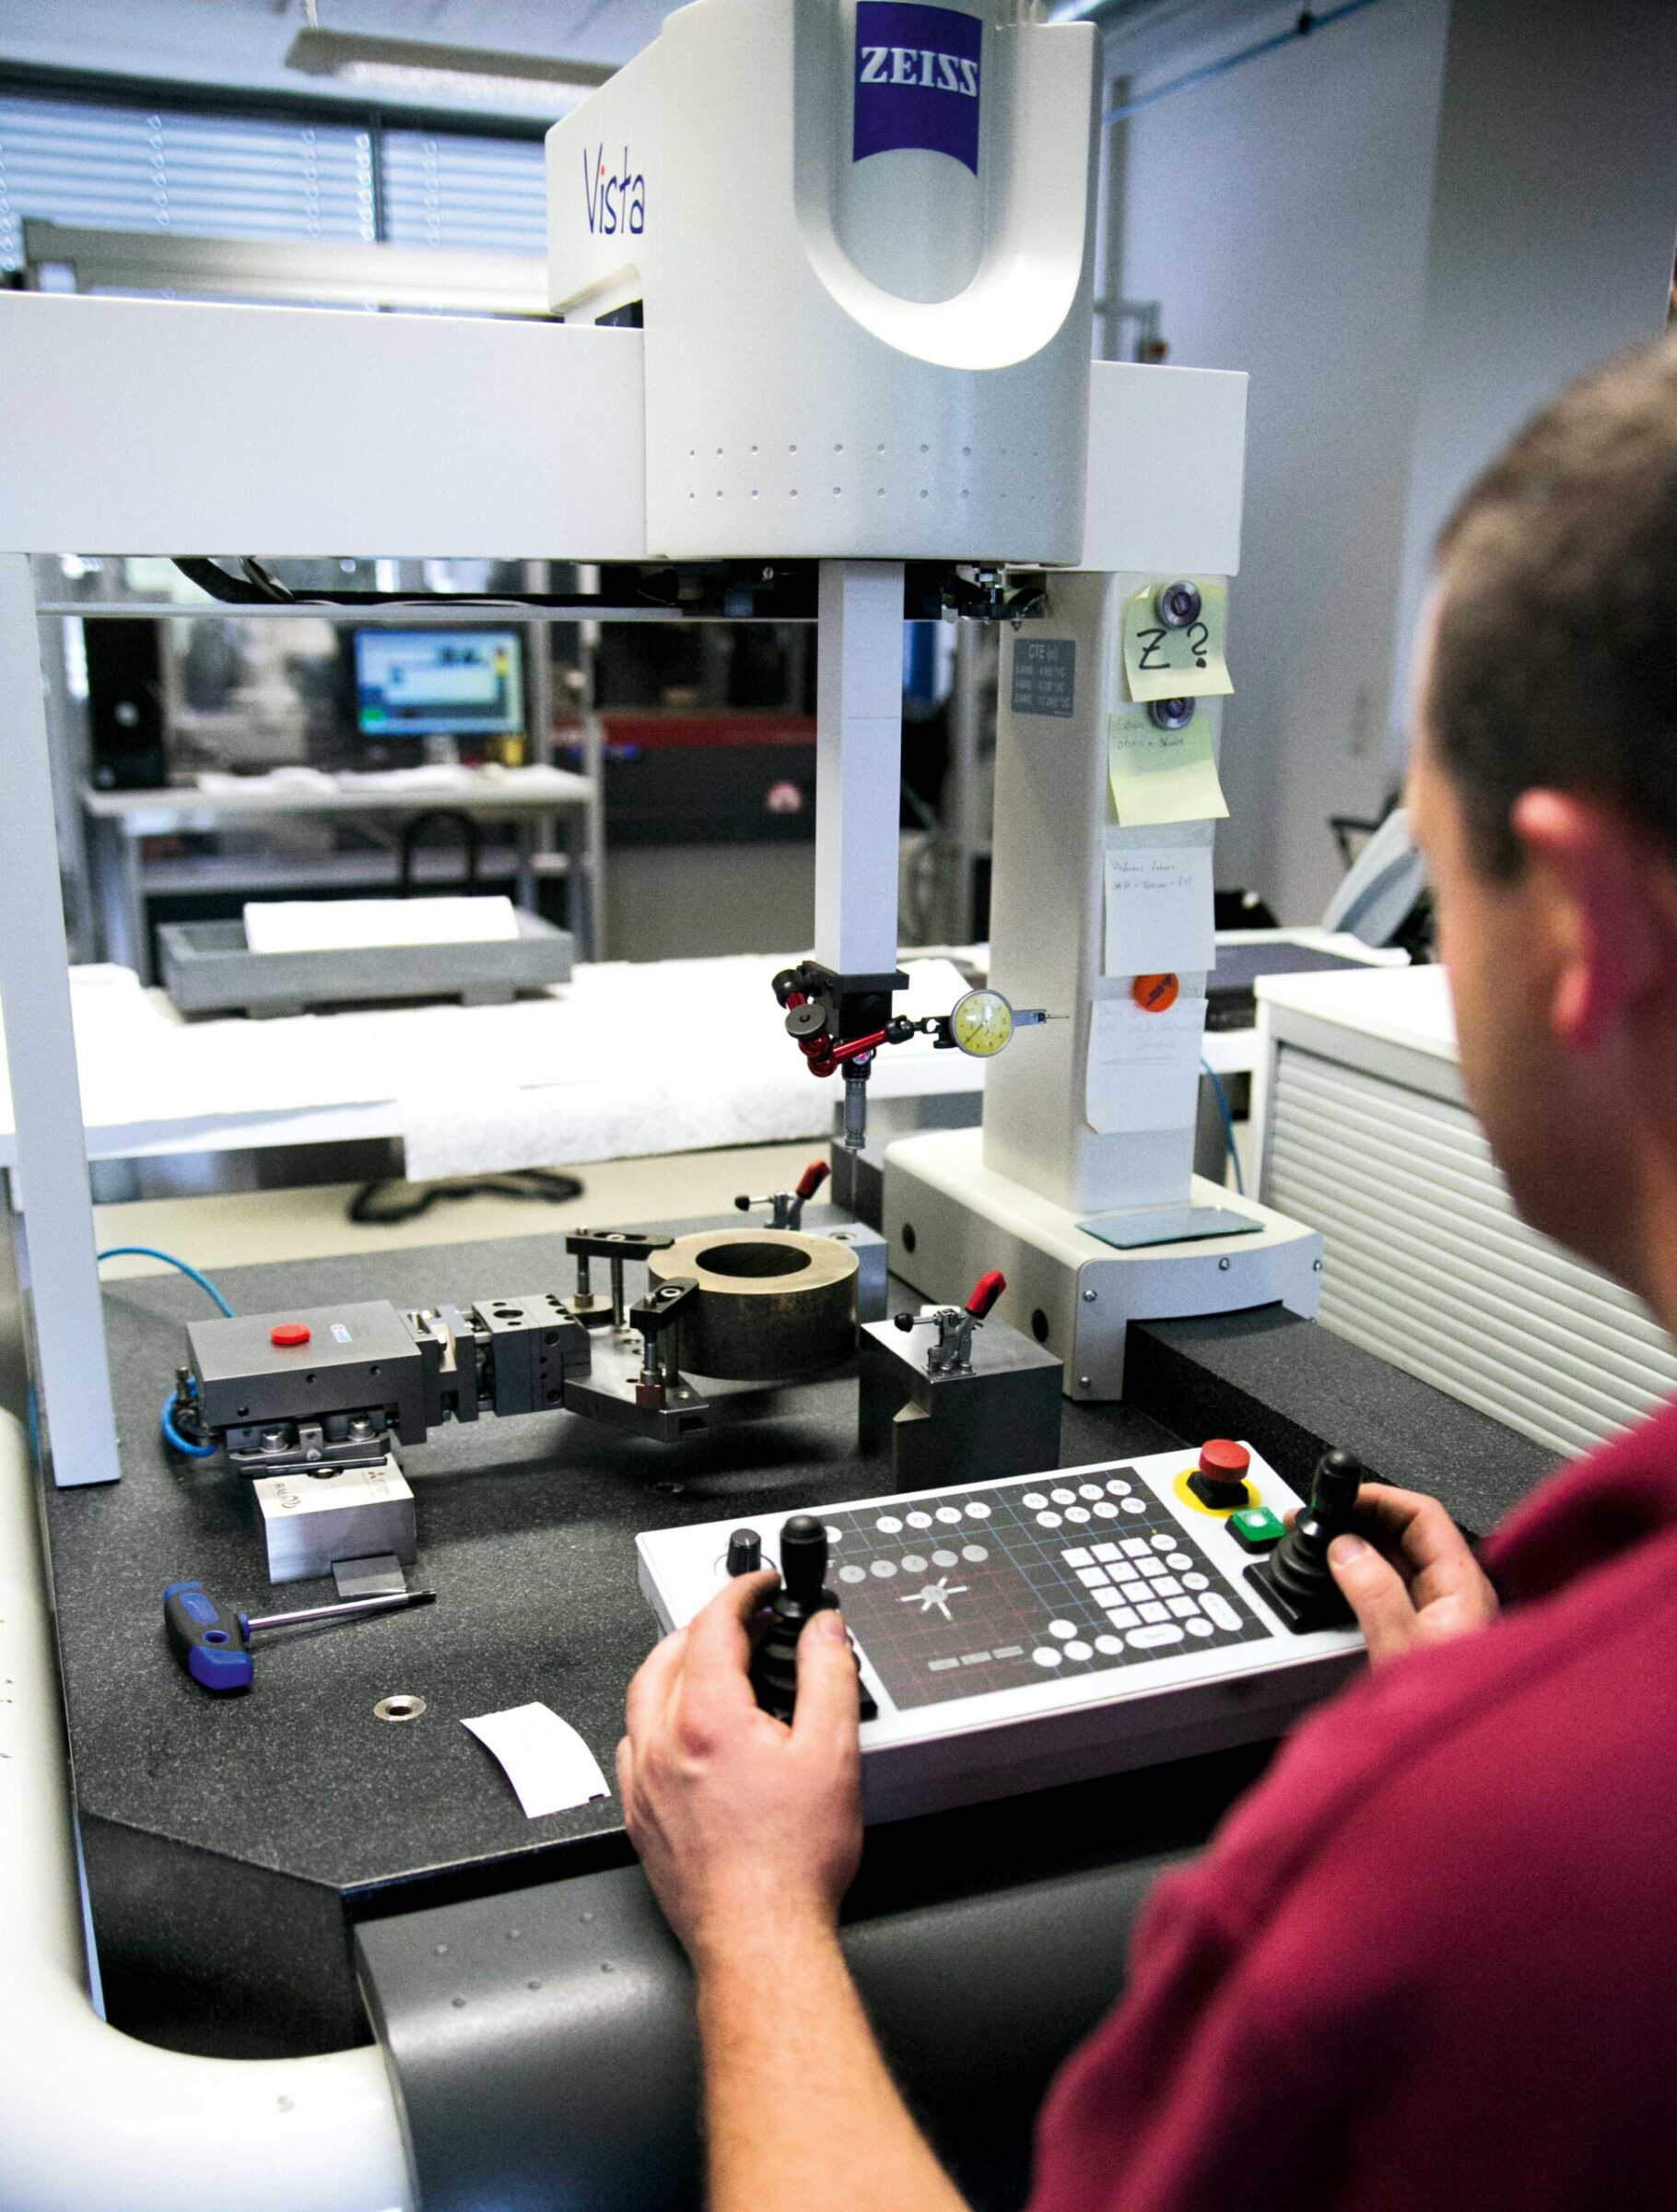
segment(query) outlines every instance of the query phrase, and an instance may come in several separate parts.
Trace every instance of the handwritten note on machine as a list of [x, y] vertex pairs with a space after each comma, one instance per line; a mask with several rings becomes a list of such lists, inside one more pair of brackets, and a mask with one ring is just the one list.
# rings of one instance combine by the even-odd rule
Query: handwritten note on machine
[[1085, 1088], [1085, 1118], [1093, 1131], [1105, 1135], [1184, 1127], [1192, 1122], [1197, 1107], [1199, 1066], [1206, 1004], [1203, 996], [1179, 998], [1165, 1012], [1147, 1012], [1126, 992], [1120, 996], [1097, 999], [1092, 1006]]
[[1104, 972], [1109, 976], [1134, 975], [1156, 971], [1208, 971], [1215, 964], [1212, 855], [1209, 848], [1131, 847], [1108, 850], [1105, 855], [1105, 922]]
[[[1227, 606], [1226, 588], [1208, 580], [1140, 590], [1125, 604], [1123, 634], [1125, 667], [1131, 698], [1136, 701], [1224, 695], [1233, 692], [1225, 650]], [[1161, 607], [1172, 593], [1191, 594], [1186, 606], [1169, 621]], [[1192, 607], [1191, 619], [1181, 618]]]
[[1108, 775], [1117, 820], [1121, 827], [1149, 827], [1188, 821], [1226, 818], [1229, 811], [1219, 783], [1210, 715], [1200, 712], [1181, 728], [1162, 728], [1153, 721], [1145, 706], [1131, 704], [1110, 712], [1108, 725]]

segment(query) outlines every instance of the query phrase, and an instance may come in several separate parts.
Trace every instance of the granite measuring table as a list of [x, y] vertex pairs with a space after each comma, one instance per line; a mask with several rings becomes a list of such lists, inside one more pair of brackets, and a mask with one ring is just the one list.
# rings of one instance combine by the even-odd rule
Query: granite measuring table
[[[233, 1605], [272, 1610], [251, 1500], [217, 1460], [186, 1464], [166, 1454], [157, 1419], [203, 1294], [172, 1277], [129, 1279], [106, 1289], [106, 1308], [124, 1477], [118, 1486], [48, 1493], [56, 1611], [85, 1860], [107, 2005], [114, 2025], [177, 2047], [244, 2056], [334, 2048], [367, 2037], [350, 1957], [355, 1924], [628, 1864], [616, 1797], [531, 1821], [461, 1719], [541, 1700], [576, 1726], [610, 1777], [627, 1683], [656, 1632], [635, 1577], [638, 1530], [885, 1493], [888, 1468], [857, 1455], [853, 1372], [764, 1393], [758, 1414], [663, 1448], [564, 1413], [443, 1428], [402, 1457], [416, 1497], [420, 1584], [438, 1593], [432, 1608], [265, 1639], [251, 1696], [215, 1701], [185, 1679], [164, 1647], [159, 1594], [167, 1582], [195, 1576]], [[1195, 1848], [1264, 1761], [1261, 1747], [874, 1830], [850, 1911], [862, 1916], [1090, 1865]], [[1239, 1434], [1267, 1420], [1290, 1449], [1276, 1464], [1297, 1483], [1324, 1417], [1264, 1405], [1324, 1347], [1273, 1309], [1273, 1345], [1245, 1335], [1161, 1345], [1151, 1406], [1064, 1407], [1062, 1465], [1179, 1445], [1211, 1406]], [[569, 1286], [561, 1237], [521, 1238], [228, 1270], [218, 1279], [240, 1312], [381, 1296], [405, 1306]], [[1493, 1466], [1505, 1500], [1542, 1473], [1542, 1453], [1366, 1355], [1353, 1354], [1383, 1420], [1430, 1430], [1450, 1464]], [[1334, 1418], [1356, 1424], [1358, 1379], [1339, 1363], [1332, 1375]], [[394, 1726], [372, 1709], [398, 1692], [425, 1698], [423, 1719]], [[301, 1606], [334, 1596], [328, 1583], [287, 1585], [278, 1602]]]

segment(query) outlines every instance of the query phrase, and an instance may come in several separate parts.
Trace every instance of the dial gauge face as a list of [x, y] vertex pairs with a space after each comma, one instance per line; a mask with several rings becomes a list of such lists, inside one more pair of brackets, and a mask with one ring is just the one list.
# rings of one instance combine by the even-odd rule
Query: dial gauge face
[[958, 1049], [971, 1056], [990, 1057], [1005, 1048], [1014, 1032], [1014, 1014], [1010, 1003], [999, 993], [986, 988], [970, 991], [957, 1002], [950, 1016], [951, 1033]]

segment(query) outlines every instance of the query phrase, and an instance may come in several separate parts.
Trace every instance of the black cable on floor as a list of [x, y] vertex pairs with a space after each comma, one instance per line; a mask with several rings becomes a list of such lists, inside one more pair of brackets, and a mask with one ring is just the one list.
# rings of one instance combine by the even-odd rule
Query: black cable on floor
[[560, 1204], [581, 1197], [584, 1186], [578, 1178], [559, 1171], [538, 1168], [481, 1177], [421, 1183], [391, 1181], [372, 1182], [361, 1187], [348, 1204], [347, 1218], [357, 1225], [383, 1226], [403, 1224], [425, 1215], [436, 1203], [488, 1195]]

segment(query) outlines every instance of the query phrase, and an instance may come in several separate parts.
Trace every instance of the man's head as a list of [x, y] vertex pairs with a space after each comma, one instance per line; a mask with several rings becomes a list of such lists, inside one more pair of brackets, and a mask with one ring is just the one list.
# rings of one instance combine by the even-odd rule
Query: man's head
[[1466, 495], [1439, 539], [1437, 582], [1422, 645], [1410, 785], [1414, 827], [1431, 862], [1442, 954], [1450, 970], [1466, 1085], [1522, 1211], [1535, 1223], [1671, 1307], [1677, 1299], [1677, 1251], [1659, 1263], [1677, 1230], [1677, 345], [1660, 345], [1619, 359], [1577, 382], [1536, 418]]

